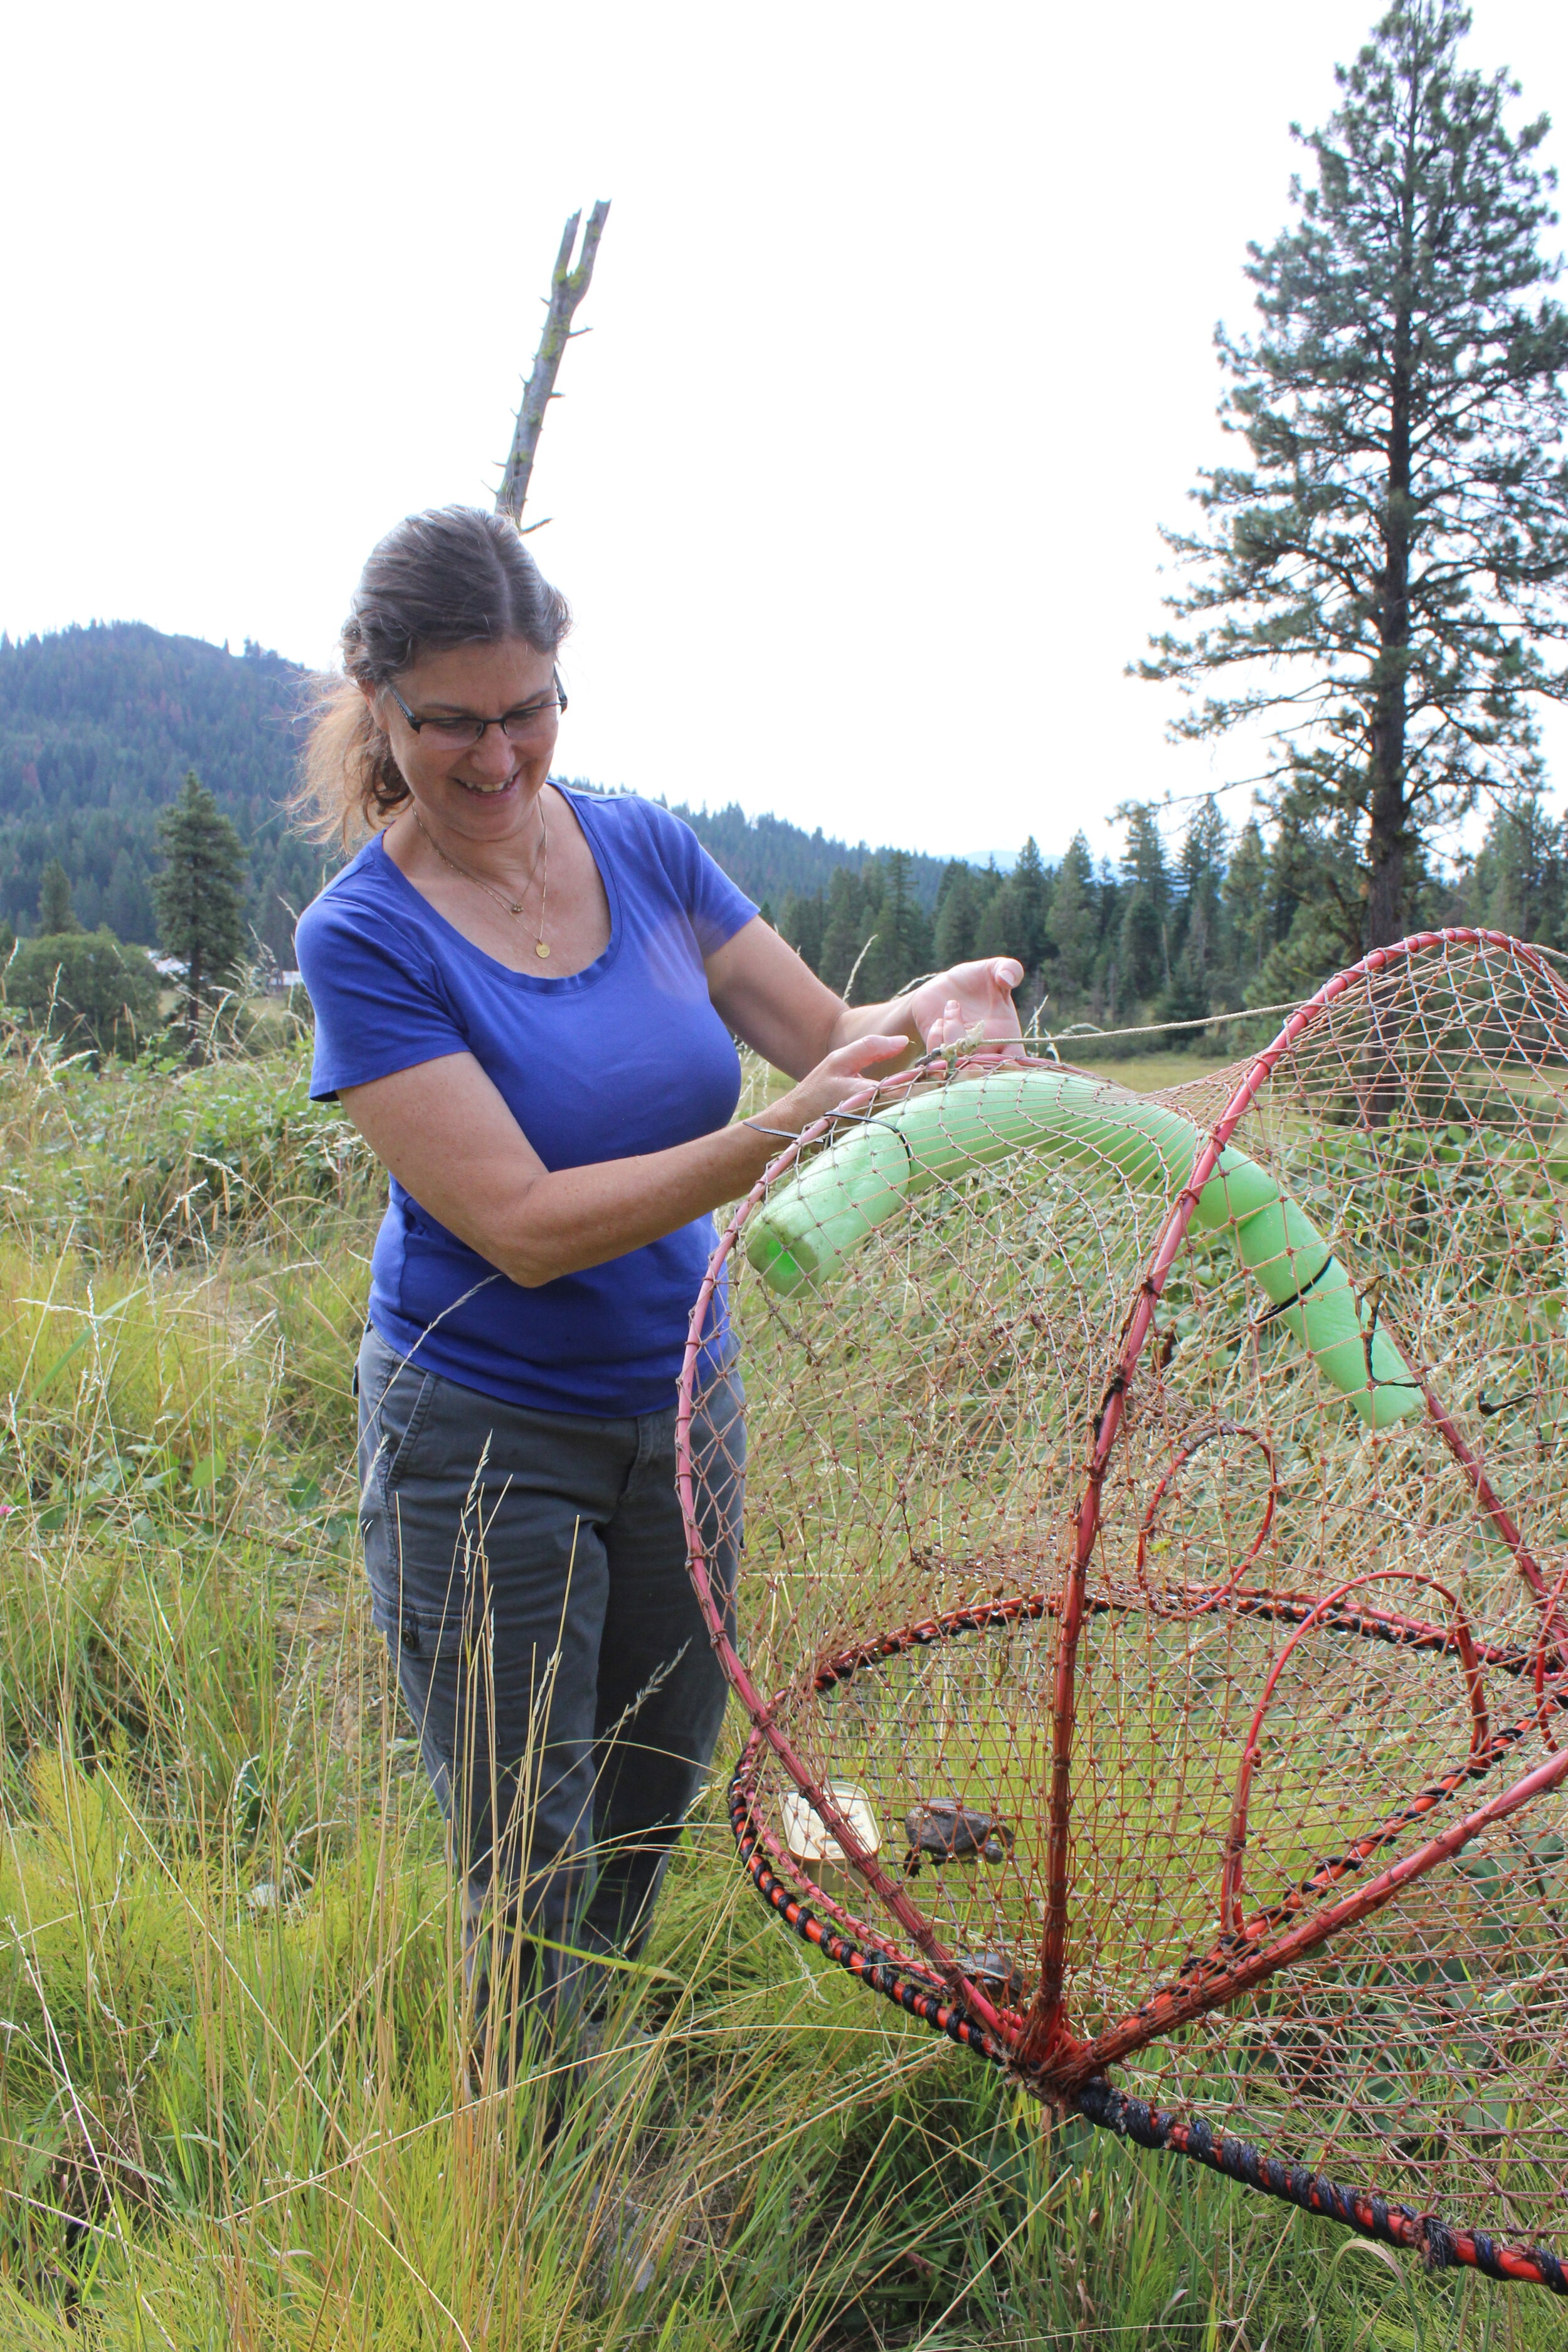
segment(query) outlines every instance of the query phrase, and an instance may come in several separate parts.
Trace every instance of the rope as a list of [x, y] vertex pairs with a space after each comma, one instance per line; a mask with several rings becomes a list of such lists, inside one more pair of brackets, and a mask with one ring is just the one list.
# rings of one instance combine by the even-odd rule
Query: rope
[[1273, 1014], [1296, 1012], [1305, 1000], [1296, 999], [1275, 1004], [1216, 1013], [1186, 1021], [1145, 1024], [1117, 1029], [1100, 1029], [1086, 1024], [1074, 1024], [1058, 1032], [1035, 1027], [1025, 1034], [1054, 1045], [1089, 1043], [1102, 1039], [1169, 1034], [1180, 1031], [1205, 1029], [1226, 1024], [1266, 1018]]
[[[1190, 1020], [1103, 1030], [1088, 1024], [1071, 1024], [1065, 1030], [1054, 1031], [1033, 1025], [1025, 1034], [1026, 1043], [1030, 1038], [1055, 1045], [1064, 1043], [1090, 1043], [1099, 1039], [1159, 1034], [1209, 1027], [1296, 1012], [1309, 1000], [1300, 998], [1273, 1004], [1216, 1013]], [[1568, 967], [1568, 953], [1535, 942], [1530, 942], [1531, 951]]]
[[1499, 2282], [1537, 2284], [1568, 2296], [1568, 2270], [1557, 2255], [1542, 2245], [1521, 2248], [1501, 2245], [1487, 2233], [1457, 2231], [1435, 2214], [1419, 2215], [1367, 2189], [1352, 2189], [1215, 2129], [1201, 2116], [1181, 2117], [1119, 2091], [1102, 2078], [1095, 2078], [1077, 2094], [1072, 2105], [1088, 2121], [1146, 2149], [1181, 2155], [1256, 2191], [1276, 2197], [1370, 2238], [1420, 2253], [1429, 2272], [1468, 2266]]

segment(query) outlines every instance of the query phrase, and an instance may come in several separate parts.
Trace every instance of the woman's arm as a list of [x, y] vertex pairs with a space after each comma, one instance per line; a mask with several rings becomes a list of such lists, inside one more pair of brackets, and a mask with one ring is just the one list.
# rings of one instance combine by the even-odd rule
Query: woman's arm
[[1011, 1042], [1021, 1035], [1011, 991], [1023, 980], [1022, 967], [1010, 957], [963, 963], [885, 1003], [851, 1008], [832, 992], [772, 929], [758, 916], [705, 961], [710, 995], [722, 1020], [773, 1066], [799, 1078], [834, 1051], [870, 1035], [894, 1034], [906, 1042], [894, 1067], [902, 1067], [929, 1046], [952, 1043], [970, 1031]]
[[[740, 1123], [665, 1150], [551, 1172], [546, 1170], [495, 1086], [471, 1054], [452, 1054], [340, 1093], [344, 1111], [379, 1158], [420, 1205], [511, 1280], [527, 1288], [605, 1262], [657, 1239], [746, 1192], [778, 1149], [778, 1141]], [[862, 1084], [861, 1073], [901, 1055], [903, 1035], [871, 1034], [827, 1053], [766, 1115], [768, 1126], [796, 1131], [837, 1107]]]
[[[740, 1123], [666, 1150], [552, 1172], [546, 1170], [499, 1092], [473, 1055], [458, 1052], [341, 1093], [343, 1109], [380, 1159], [419, 1204], [514, 1282], [529, 1288], [620, 1256], [742, 1195], [777, 1150], [776, 1140]], [[959, 966], [883, 1006], [847, 1008], [766, 924], [756, 918], [706, 962], [710, 991], [720, 1015], [771, 1064], [799, 1080], [765, 1115], [767, 1127], [795, 1132], [841, 1105], [868, 1075], [889, 1076], [927, 1045], [951, 1043], [973, 1030], [1013, 1041], [1020, 1034], [1010, 995], [1022, 970], [1008, 958]]]

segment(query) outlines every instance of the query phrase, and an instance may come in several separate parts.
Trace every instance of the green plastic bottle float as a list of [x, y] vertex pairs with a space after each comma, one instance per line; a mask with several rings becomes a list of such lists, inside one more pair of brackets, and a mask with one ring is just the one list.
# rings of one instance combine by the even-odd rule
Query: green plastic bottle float
[[[1138, 1190], [1173, 1195], [1189, 1179], [1205, 1138], [1192, 1121], [1170, 1108], [1079, 1073], [1007, 1069], [910, 1097], [840, 1135], [770, 1196], [745, 1226], [747, 1259], [780, 1296], [828, 1284], [851, 1253], [912, 1199], [939, 1182], [1028, 1150], [1093, 1176], [1115, 1171]], [[1229, 1231], [1239, 1257], [1328, 1384], [1346, 1397], [1368, 1429], [1386, 1428], [1419, 1410], [1423, 1399], [1397, 1350], [1307, 1213], [1256, 1160], [1230, 1146], [1199, 1197], [1193, 1223], [1200, 1232]]]

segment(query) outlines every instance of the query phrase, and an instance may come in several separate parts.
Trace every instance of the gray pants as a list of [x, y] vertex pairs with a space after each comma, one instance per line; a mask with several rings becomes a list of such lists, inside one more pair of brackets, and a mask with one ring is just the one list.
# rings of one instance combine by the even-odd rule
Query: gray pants
[[[675, 1485], [674, 1411], [613, 1421], [511, 1407], [405, 1360], [371, 1329], [359, 1354], [361, 1521], [375, 1622], [386, 1636], [463, 1880], [464, 1953], [477, 2043], [508, 2076], [526, 2018], [553, 2038], [610, 1997], [616, 1978], [592, 1957], [635, 1954], [647, 1934], [658, 1887], [719, 1735], [727, 1691], [686, 1571], [684, 1535]], [[705, 1530], [711, 1570], [734, 1593], [744, 1451], [742, 1389], [734, 1374], [710, 1386], [692, 1439], [713, 1524]]]

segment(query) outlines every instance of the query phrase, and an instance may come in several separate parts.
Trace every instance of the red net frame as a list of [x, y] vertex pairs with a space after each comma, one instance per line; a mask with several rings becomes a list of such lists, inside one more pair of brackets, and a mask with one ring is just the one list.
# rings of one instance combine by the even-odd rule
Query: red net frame
[[[1245, 1066], [1159, 1097], [1194, 1146], [1135, 1184], [1117, 1129], [1145, 1116], [1106, 1083], [1066, 1159], [1052, 1142], [945, 1165], [821, 1279], [777, 1297], [744, 1257], [835, 1124], [824, 1121], [778, 1158], [729, 1223], [696, 1307], [682, 1379], [679, 1446], [692, 1576], [717, 1652], [753, 1727], [730, 1790], [742, 1862], [783, 1921], [870, 1987], [1064, 2109], [1426, 2256], [1568, 2293], [1568, 2268], [1540, 2238], [1568, 2189], [1568, 2118], [1557, 2116], [1568, 2029], [1568, 1752], [1558, 1726], [1568, 1699], [1568, 992], [1541, 952], [1496, 932], [1450, 929], [1376, 951], [1328, 983]], [[745, 1354], [750, 1498], [738, 1634], [709, 1568], [739, 1533], [716, 1522], [714, 1460], [738, 1435], [704, 1420], [710, 1301], [726, 1278]], [[1245, 1200], [1215, 1223], [1215, 1185], [1237, 1151], [1291, 1202], [1278, 1265], [1244, 1264]], [[1343, 1269], [1363, 1340], [1367, 1396], [1325, 1381], [1321, 1307]], [[932, 1087], [929, 1071], [868, 1093], [862, 1111], [889, 1134]], [[945, 1088], [1013, 1081], [993, 1056], [945, 1071]], [[1302, 1232], [1321, 1234], [1334, 1265], [1300, 1252]], [[1397, 1419], [1367, 1428], [1380, 1384]]]

